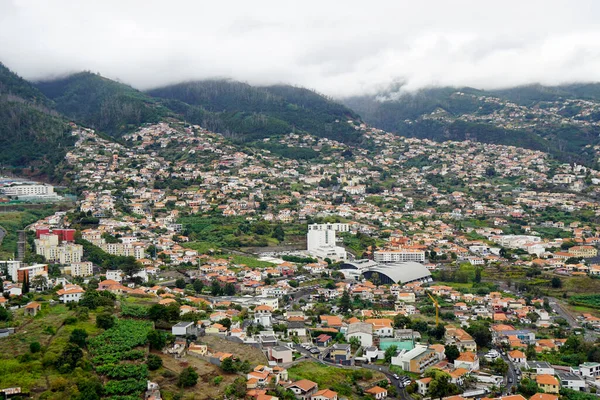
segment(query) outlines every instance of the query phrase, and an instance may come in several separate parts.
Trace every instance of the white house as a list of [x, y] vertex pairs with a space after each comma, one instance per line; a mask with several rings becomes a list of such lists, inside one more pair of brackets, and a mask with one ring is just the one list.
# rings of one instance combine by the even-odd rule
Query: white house
[[175, 336], [184, 336], [191, 335], [195, 333], [195, 329], [194, 322], [188, 321], [184, 321], [178, 323], [172, 327], [172, 334]]
[[600, 363], [592, 362], [587, 362], [579, 365], [579, 369], [581, 376], [586, 377], [594, 378], [598, 376], [600, 376]]
[[59, 296], [59, 300], [64, 303], [73, 302], [79, 302], [81, 298], [85, 292], [80, 286], [76, 285], [66, 285], [64, 288], [57, 291], [57, 295]]
[[367, 323], [358, 322], [349, 324], [346, 332], [346, 340], [350, 342], [350, 339], [356, 337], [360, 340], [361, 346], [366, 347], [372, 346], [373, 342], [373, 325]]
[[586, 383], [584, 379], [580, 376], [572, 372], [558, 372], [557, 374], [561, 387], [570, 389], [578, 391], [585, 391]]

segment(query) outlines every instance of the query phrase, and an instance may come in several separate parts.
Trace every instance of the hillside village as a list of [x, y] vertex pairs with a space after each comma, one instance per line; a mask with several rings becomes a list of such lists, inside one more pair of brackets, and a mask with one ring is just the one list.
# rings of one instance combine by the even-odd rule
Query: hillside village
[[528, 399], [593, 398], [600, 384], [600, 362], [598, 297], [600, 266], [598, 257], [600, 172], [585, 166], [560, 163], [544, 153], [515, 147], [469, 142], [439, 142], [399, 137], [354, 121], [345, 121], [363, 138], [361, 148], [301, 133], [263, 140], [253, 146], [241, 144], [194, 125], [168, 121], [142, 127], [116, 143], [89, 129], [71, 124], [77, 145], [64, 157], [65, 179], [78, 194], [77, 209], [57, 212], [27, 226], [20, 236], [14, 258], [0, 261], [4, 296], [0, 298], [0, 348], [6, 365], [0, 375], [0, 389], [7, 395], [49, 399], [78, 398], [96, 390], [98, 398], [229, 398], [275, 399], [448, 398]]

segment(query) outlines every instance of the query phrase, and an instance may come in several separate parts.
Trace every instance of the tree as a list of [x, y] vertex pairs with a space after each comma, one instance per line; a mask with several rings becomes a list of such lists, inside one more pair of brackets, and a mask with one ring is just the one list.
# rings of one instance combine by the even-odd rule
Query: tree
[[24, 294], [29, 293], [30, 287], [29, 278], [28, 274], [25, 274], [24, 279], [24, 281], [22, 287], [22, 293]]
[[539, 392], [539, 388], [538, 385], [535, 380], [524, 378], [519, 384], [517, 388], [517, 391], [523, 395], [527, 397], [533, 396], [534, 394]]
[[158, 350], [162, 350], [166, 345], [166, 338], [164, 334], [155, 330], [153, 330], [148, 333], [147, 338], [149, 344], [151, 349]]
[[349, 294], [347, 290], [344, 290], [344, 291], [340, 299], [339, 306], [342, 313], [345, 313], [351, 309], [351, 299]]
[[377, 272], [373, 272], [371, 276], [371, 281], [375, 286], [379, 286], [381, 282], [379, 274]]
[[12, 319], [12, 315], [11, 312], [3, 307], [0, 306], [0, 321], [6, 322], [4, 321], [9, 321]]
[[96, 326], [100, 328], [105, 330], [109, 329], [113, 327], [115, 322], [114, 318], [111, 314], [107, 313], [100, 313], [96, 318]]
[[540, 317], [537, 313], [534, 312], [530, 312], [526, 314], [527, 319], [528, 319], [534, 323], [538, 321]]
[[48, 281], [45, 275], [37, 275], [32, 279], [31, 283], [36, 290], [44, 290], [48, 285]]
[[220, 366], [223, 371], [227, 373], [232, 373], [236, 372], [236, 368], [231, 357], [227, 357], [221, 362], [221, 366]]
[[425, 376], [433, 379], [430, 381], [428, 393], [432, 398], [437, 398], [441, 399], [448, 396], [454, 394], [457, 390], [456, 386], [451, 383], [451, 376], [446, 372], [442, 371], [438, 369], [430, 369], [425, 372]]
[[236, 292], [236, 289], [234, 284], [232, 283], [228, 283], [224, 286], [223, 290], [223, 294], [227, 296], [234, 296]]
[[211, 283], [211, 295], [216, 296], [222, 295], [221, 294], [222, 290], [217, 280], [213, 280]]
[[178, 278], [175, 282], [175, 286], [180, 289], [185, 289], [186, 285], [186, 283], [184, 279], [182, 278]]
[[61, 373], [65, 373], [73, 371], [79, 361], [83, 356], [83, 352], [80, 347], [72, 343], [68, 343], [61, 354], [57, 360], [57, 367]]
[[446, 359], [447, 357], [449, 363], [453, 363], [460, 355], [460, 352], [456, 345], [449, 345], [445, 346], [445, 351]]
[[69, 342], [73, 343], [77, 345], [81, 348], [83, 348], [86, 346], [86, 342], [88, 335], [88, 334], [85, 329], [74, 329], [71, 334], [69, 340]]
[[551, 281], [551, 284], [552, 288], [562, 288], [562, 280], [558, 277], [553, 277]]
[[186, 367], [180, 374], [178, 380], [178, 386], [182, 388], [189, 387], [196, 385], [196, 384], [198, 380], [198, 375], [196, 371], [191, 367]]
[[354, 336], [350, 338], [349, 343], [353, 349], [356, 349], [361, 346], [361, 342], [359, 337], [355, 336]]
[[198, 279], [196, 279], [193, 284], [194, 289], [196, 293], [202, 293], [203, 287], [204, 289], [204, 284], [202, 280]]
[[232, 325], [232, 321], [228, 318], [224, 318], [220, 320], [217, 322], [225, 327], [225, 328], [230, 329], [231, 325]]
[[480, 283], [481, 281], [481, 268], [476, 268], [475, 272], [475, 276], [474, 281], [476, 283]]
[[494, 372], [500, 375], [505, 375], [508, 370], [509, 367], [507, 363], [500, 357], [499, 357], [492, 363], [491, 368]]
[[432, 328], [429, 331], [431, 335], [432, 336], [438, 340], [442, 339], [444, 337], [446, 330], [444, 326], [439, 324]]
[[123, 257], [123, 262], [119, 265], [120, 268], [126, 276], [130, 279], [138, 272], [142, 269], [142, 267], [141, 263], [136, 260], [134, 256], [129, 256], [127, 257]]
[[146, 361], [149, 370], [152, 371], [156, 370], [162, 367], [163, 363], [161, 357], [157, 355], [153, 354], [149, 354], [147, 358], [147, 363]]
[[36, 353], [40, 351], [41, 349], [41, 344], [38, 342], [33, 342], [31, 343], [30, 344], [30, 352], [32, 353]]
[[390, 363], [393, 356], [394, 357], [396, 354], [398, 349], [396, 345], [392, 345], [386, 349], [384, 354], [385, 360], [388, 363]]
[[225, 395], [229, 398], [238, 398], [240, 399], [245, 398], [247, 390], [246, 381], [244, 377], [239, 377], [234, 380], [234, 382], [226, 387], [225, 391]]
[[397, 328], [403, 329], [407, 329], [411, 326], [412, 322], [410, 318], [406, 316], [401, 314], [397, 314], [394, 318], [394, 326]]
[[285, 233], [282, 226], [278, 224], [275, 228], [272, 234], [272, 237], [278, 240], [278, 242], [283, 242], [285, 237]]
[[467, 332], [472, 336], [476, 343], [478, 347], [483, 347], [490, 348], [492, 340], [492, 335], [488, 327], [484, 325], [480, 324], [472, 324], [468, 329], [467, 327]]

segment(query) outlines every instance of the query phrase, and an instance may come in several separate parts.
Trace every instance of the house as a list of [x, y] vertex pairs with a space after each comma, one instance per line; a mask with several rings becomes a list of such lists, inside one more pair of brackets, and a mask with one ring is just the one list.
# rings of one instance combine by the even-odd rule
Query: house
[[335, 328], [341, 328], [343, 324], [342, 320], [339, 316], [325, 315], [321, 315], [320, 318], [321, 324], [324, 326]]
[[592, 362], [585, 362], [587, 363], [580, 364], [579, 367], [580, 374], [584, 377], [591, 377], [589, 378], [600, 376], [600, 363]]
[[525, 353], [519, 350], [515, 350], [508, 352], [508, 357], [511, 362], [518, 364], [523, 364], [527, 363], [527, 361]]
[[372, 395], [375, 399], [379, 400], [384, 399], [386, 398], [388, 394], [387, 390], [378, 386], [375, 386], [371, 388], [364, 391], [366, 393]]
[[464, 329], [455, 327], [451, 325], [446, 326], [445, 339], [445, 344], [449, 345], [453, 344], [456, 345], [461, 352], [467, 351], [476, 352], [477, 350], [477, 346], [474, 340], [471, 335], [467, 333]]
[[460, 354], [460, 355], [454, 362], [454, 368], [463, 368], [469, 371], [479, 370], [479, 359], [476, 353], [471, 352], [467, 351]]
[[432, 380], [432, 378], [428, 377], [427, 378], [423, 378], [419, 379], [416, 381], [417, 385], [417, 392], [423, 396], [425, 396], [427, 393], [429, 389], [429, 385]]
[[326, 334], [322, 334], [315, 338], [315, 342], [317, 346], [322, 347], [328, 347], [332, 340], [332, 337]]
[[27, 315], [34, 316], [38, 315], [36, 314], [41, 311], [41, 304], [37, 302], [34, 301], [26, 305], [25, 310], [25, 314]]
[[337, 343], [332, 346], [329, 356], [332, 359], [337, 363], [341, 363], [350, 359], [351, 355], [351, 344], [341, 344]]
[[337, 392], [333, 391], [329, 389], [324, 389], [315, 393], [311, 398], [311, 400], [337, 400], [338, 398]]
[[379, 319], [366, 319], [365, 322], [371, 324], [373, 327], [373, 333], [377, 334], [380, 337], [394, 337], [393, 321], [389, 319], [385, 318]]
[[537, 393], [535, 394], [528, 399], [530, 400], [558, 400], [558, 396], [550, 394], [544, 393]]
[[302, 380], [296, 381], [288, 385], [287, 388], [291, 390], [295, 395], [297, 399], [304, 400], [310, 400], [312, 395], [318, 391], [318, 384], [309, 380], [303, 379]]
[[293, 360], [292, 350], [285, 346], [274, 346], [268, 348], [268, 352], [269, 360], [277, 362], [279, 364], [292, 362]]
[[435, 350], [423, 345], [419, 345], [407, 352], [400, 352], [395, 356], [392, 357], [391, 364], [400, 366], [403, 370], [416, 373], [421, 373], [431, 366], [440, 361], [438, 354]]
[[64, 303], [73, 302], [77, 302], [77, 304], [85, 292], [80, 286], [76, 285], [65, 285], [64, 288], [57, 291], [57, 295], [59, 296], [59, 300]]
[[194, 322], [190, 321], [183, 321], [178, 323], [172, 327], [172, 334], [175, 336], [183, 336], [192, 335], [196, 333], [196, 328], [195, 330]]
[[346, 333], [346, 339], [348, 342], [352, 338], [357, 337], [360, 341], [362, 347], [368, 347], [373, 345], [373, 325], [368, 323], [359, 322], [355, 322], [348, 325]]
[[546, 393], [558, 394], [560, 389], [558, 380], [552, 375], [545, 374], [541, 374], [536, 376], [536, 381], [539, 387]]
[[585, 391], [586, 385], [584, 378], [572, 372], [561, 372], [557, 372], [558, 378], [560, 382], [561, 387], [570, 389], [578, 391]]
[[533, 370], [536, 374], [541, 375], [541, 374], [554, 375], [555, 371], [553, 367], [547, 362], [541, 361], [528, 361], [527, 364], [528, 369]]
[[254, 323], [261, 325], [265, 327], [270, 327], [272, 323], [271, 320], [273, 308], [267, 305], [258, 305], [254, 310]]

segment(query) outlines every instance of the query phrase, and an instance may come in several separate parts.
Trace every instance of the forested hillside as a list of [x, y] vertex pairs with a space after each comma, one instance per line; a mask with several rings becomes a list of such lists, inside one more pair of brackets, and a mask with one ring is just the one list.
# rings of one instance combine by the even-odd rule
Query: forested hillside
[[591, 146], [599, 143], [598, 134], [600, 130], [600, 84], [575, 84], [553, 87], [535, 85], [492, 91], [484, 91], [471, 88], [440, 88], [426, 89], [415, 92], [403, 92], [399, 86], [373, 96], [361, 96], [344, 99], [343, 103], [360, 113], [366, 122], [379, 128], [406, 136], [442, 140], [463, 140], [468, 139], [491, 143], [506, 144], [549, 152], [561, 160], [591, 164], [596, 156]]
[[346, 121], [350, 119], [355, 120], [361, 119], [357, 114], [348, 108], [311, 90], [285, 85], [262, 87], [256, 87], [245, 83], [226, 80], [208, 80], [183, 83], [147, 91], [149, 95], [167, 100], [165, 104], [175, 111], [181, 113], [189, 120], [199, 123], [203, 120], [207, 128], [220, 132], [241, 136], [246, 139], [254, 139], [292, 132], [307, 132], [323, 137], [349, 142], [359, 140], [354, 130]]
[[89, 72], [82, 72], [61, 79], [37, 82], [36, 85], [39, 90], [55, 102], [56, 109], [68, 117], [87, 126], [116, 137], [135, 129], [144, 123], [155, 123], [165, 116], [169, 115], [169, 111], [153, 99], [139, 91], [126, 85]]
[[0, 63], [0, 165], [4, 168], [12, 168], [17, 169], [28, 168], [30, 173], [47, 175], [50, 179], [55, 179], [55, 165], [63, 159], [67, 150], [75, 141], [68, 124], [60, 115], [51, 109], [52, 102], [28, 82], [19, 77]]

